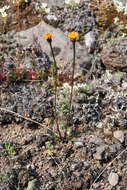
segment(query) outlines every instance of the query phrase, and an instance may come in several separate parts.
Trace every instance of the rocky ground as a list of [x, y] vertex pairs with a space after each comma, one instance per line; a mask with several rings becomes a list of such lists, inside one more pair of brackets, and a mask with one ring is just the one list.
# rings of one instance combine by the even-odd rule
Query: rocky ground
[[[61, 1], [47, 1], [50, 11], [46, 12], [40, 8], [42, 1], [21, 1], [19, 6], [20, 26], [19, 23], [19, 17], [15, 17], [17, 9], [17, 3], [11, 4], [7, 1], [7, 5], [10, 5], [7, 21], [3, 28], [2, 19], [0, 22], [0, 59], [1, 63], [0, 74], [0, 167], [0, 190], [88, 190], [127, 190], [127, 180], [127, 85], [127, 66], [126, 29], [125, 25], [127, 21], [124, 14], [117, 12], [116, 8], [107, 0], [106, 4], [95, 0], [91, 0], [82, 1], [74, 6], [66, 5]], [[68, 106], [68, 98], [70, 90], [70, 85], [72, 54], [72, 45], [70, 41], [67, 37], [67, 32], [74, 30], [79, 31], [79, 38], [76, 44], [76, 65], [73, 104], [73, 110], [71, 124], [68, 128], [68, 138], [63, 141], [54, 135], [51, 130], [54, 126], [53, 119], [53, 102], [54, 98], [53, 83], [51, 72], [52, 65], [53, 63], [49, 47], [42, 35], [46, 32], [53, 32], [53, 47], [58, 65], [58, 75], [59, 79], [58, 90], [58, 98], [57, 107], [60, 120], [60, 125], [64, 124], [66, 117], [66, 110]], [[109, 12], [113, 16], [109, 23]], [[1, 0], [0, 5], [4, 6]]]

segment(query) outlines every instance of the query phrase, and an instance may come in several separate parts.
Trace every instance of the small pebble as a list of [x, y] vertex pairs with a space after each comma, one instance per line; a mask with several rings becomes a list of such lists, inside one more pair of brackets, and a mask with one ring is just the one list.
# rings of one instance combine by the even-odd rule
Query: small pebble
[[76, 141], [78, 142], [74, 142], [74, 144], [77, 145], [75, 146], [79, 148], [84, 146], [84, 143], [80, 141]]
[[112, 171], [109, 175], [108, 180], [110, 184], [110, 185], [115, 186], [117, 185], [119, 181], [119, 177], [117, 173], [113, 172]]
[[102, 145], [103, 144], [103, 140], [101, 138], [97, 137], [94, 137], [94, 136], [90, 138], [89, 143], [92, 143], [96, 145]]
[[85, 161], [86, 162], [83, 162], [84, 169], [86, 170], [90, 167], [90, 163]]
[[118, 139], [122, 144], [124, 141], [124, 132], [121, 130], [117, 130], [116, 132], [115, 130], [113, 134], [115, 138]]
[[112, 135], [112, 131], [108, 128], [104, 128], [104, 133], [105, 135], [110, 136]]
[[101, 145], [103, 146], [97, 147], [96, 152], [94, 155], [94, 158], [97, 160], [102, 160], [104, 155], [104, 151], [106, 150], [107, 146], [105, 145]]

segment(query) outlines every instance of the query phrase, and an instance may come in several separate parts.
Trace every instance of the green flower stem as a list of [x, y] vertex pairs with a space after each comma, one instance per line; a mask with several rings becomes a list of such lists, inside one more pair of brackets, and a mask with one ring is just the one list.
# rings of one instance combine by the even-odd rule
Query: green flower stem
[[67, 136], [67, 128], [69, 124], [69, 122], [71, 118], [72, 104], [73, 94], [74, 82], [75, 68], [75, 64], [76, 66], [75, 62], [76, 54], [76, 50], [75, 45], [76, 41], [72, 41], [73, 47], [73, 55], [72, 70], [71, 85], [70, 100], [69, 105], [69, 109], [67, 121], [67, 126], [66, 124], [64, 138], [68, 137]]
[[69, 110], [69, 114], [71, 114], [72, 106], [73, 90], [74, 85], [74, 81], [75, 67], [75, 59], [76, 55], [75, 57], [76, 53], [75, 46], [75, 41], [71, 42], [73, 43], [73, 59], [72, 68], [72, 72], [71, 85], [71, 92], [70, 97]]
[[56, 104], [57, 100], [57, 65], [54, 53], [52, 45], [52, 41], [50, 40], [49, 39], [49, 43], [52, 55], [54, 63], [53, 68], [53, 77], [54, 81], [55, 93], [55, 106], [54, 104], [55, 118], [56, 124], [58, 133], [60, 138], [62, 139], [62, 137], [59, 126], [57, 112], [57, 102]]

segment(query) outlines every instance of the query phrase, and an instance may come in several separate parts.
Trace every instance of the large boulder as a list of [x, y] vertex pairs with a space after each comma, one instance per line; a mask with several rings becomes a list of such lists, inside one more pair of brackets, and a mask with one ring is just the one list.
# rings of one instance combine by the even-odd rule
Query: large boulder
[[[38, 43], [39, 42], [43, 52], [45, 52], [48, 56], [49, 54], [49, 58], [52, 59], [52, 57], [49, 45], [45, 38], [43, 37], [44, 33], [50, 32], [53, 34], [53, 38], [52, 43], [58, 66], [60, 68], [64, 69], [64, 71], [70, 72], [71, 65], [73, 56], [72, 43], [68, 38], [66, 34], [59, 29], [57, 28], [52, 27], [51, 25], [47, 24], [43, 21], [42, 20], [39, 24], [34, 27], [24, 31], [19, 32], [16, 37], [17, 41], [24, 46], [27, 46], [33, 44], [35, 40], [35, 38], [38, 39]], [[85, 44], [81, 45], [77, 41], [76, 46], [76, 74], [79, 75], [83, 74], [87, 67], [88, 70], [89, 69], [91, 65], [91, 60], [86, 48]]]

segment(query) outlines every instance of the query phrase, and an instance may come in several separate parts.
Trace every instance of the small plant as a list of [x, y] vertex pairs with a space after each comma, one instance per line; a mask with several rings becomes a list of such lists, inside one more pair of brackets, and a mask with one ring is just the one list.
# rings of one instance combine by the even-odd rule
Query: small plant
[[63, 133], [65, 131], [67, 123], [67, 119], [69, 111], [69, 99], [71, 88], [71, 86], [67, 85], [69, 83], [64, 83], [62, 87], [59, 87], [59, 95], [57, 99], [57, 106], [59, 121], [60, 129]]
[[78, 37], [79, 36], [77, 32], [71, 32], [68, 34], [68, 38], [71, 40], [73, 47], [73, 55], [72, 70], [71, 85], [70, 99], [69, 106], [69, 111], [67, 120], [67, 124], [65, 128], [64, 138], [68, 137], [67, 136], [67, 128], [69, 123], [71, 119], [72, 104], [73, 93], [74, 85], [74, 81], [75, 69], [76, 61], [75, 63], [76, 55], [76, 48], [75, 43], [76, 45], [76, 40]]
[[19, 184], [15, 186], [14, 189], [15, 190], [20, 190], [20, 188]]
[[23, 189], [26, 190], [34, 190], [35, 189], [36, 179], [32, 179], [34, 180], [28, 182], [28, 184], [27, 188]]
[[8, 176], [2, 175], [0, 175], [0, 181], [8, 179]]
[[81, 91], [87, 94], [92, 93], [94, 89], [94, 88], [93, 84], [79, 84], [81, 83], [77, 84], [77, 88]]
[[[73, 55], [72, 70], [71, 83], [71, 87], [69, 92], [70, 94], [68, 96], [70, 95], [69, 99], [67, 96], [66, 103], [64, 100], [62, 104], [61, 103], [59, 100], [61, 100], [61, 98], [59, 98], [58, 99], [57, 94], [58, 78], [57, 65], [52, 45], [52, 37], [53, 37], [52, 33], [48, 33], [44, 34], [44, 38], [46, 39], [49, 44], [51, 50], [53, 61], [54, 62], [52, 72], [54, 83], [54, 91], [55, 95], [54, 106], [54, 116], [55, 118], [57, 131], [60, 138], [61, 139], [66, 139], [67, 137], [67, 132], [68, 126], [70, 122], [71, 117], [72, 105], [73, 93], [74, 81], [75, 67], [76, 61], [75, 63], [76, 55], [76, 46], [75, 48], [76, 41], [78, 37], [79, 36], [77, 32], [71, 32], [68, 34], [68, 38], [71, 40], [73, 48]], [[59, 120], [58, 116], [60, 116], [62, 119], [64, 114], [65, 115], [67, 122], [64, 122], [60, 120]], [[58, 114], [57, 108], [57, 103], [61, 105], [58, 105], [58, 107], [61, 107], [58, 109], [59, 111], [59, 113]], [[66, 96], [66, 95], [63, 94], [63, 101]], [[64, 129], [64, 133], [63, 135], [61, 129]], [[58, 122], [60, 121], [60, 123]]]
[[46, 14], [50, 13], [50, 8], [49, 8], [47, 3], [43, 3], [40, 2], [36, 3], [35, 9], [38, 11], [40, 11], [42, 13]]
[[53, 49], [52, 44], [52, 37], [53, 37], [52, 33], [46, 33], [45, 35], [44, 33], [44, 38], [46, 39], [49, 44], [51, 51], [54, 64], [53, 65], [52, 72], [54, 83], [54, 91], [55, 95], [54, 106], [54, 115], [56, 123], [57, 131], [60, 137], [61, 138], [62, 138], [61, 133], [59, 127], [57, 112], [57, 104], [56, 106], [57, 98], [57, 85], [58, 81], [57, 74], [57, 65]]
[[3, 144], [3, 146], [5, 150], [8, 155], [15, 155], [16, 153], [14, 149], [14, 147], [12, 143], [11, 142], [7, 142]]
[[46, 142], [47, 151], [49, 155], [53, 155], [53, 144], [52, 146], [51, 142], [47, 141], [49, 142]]

